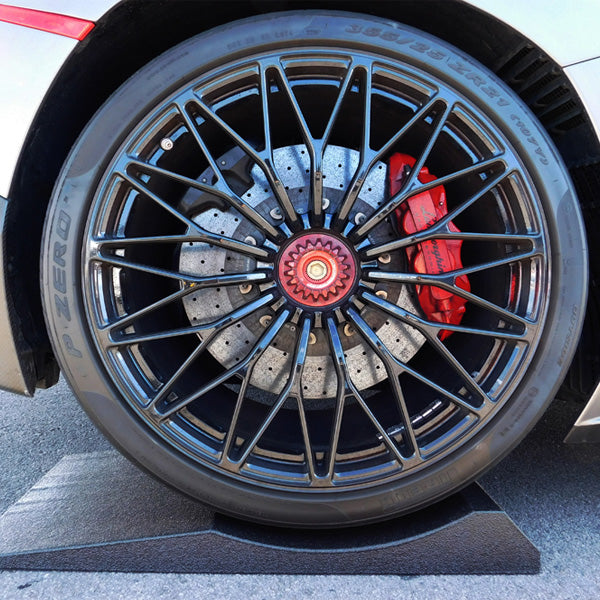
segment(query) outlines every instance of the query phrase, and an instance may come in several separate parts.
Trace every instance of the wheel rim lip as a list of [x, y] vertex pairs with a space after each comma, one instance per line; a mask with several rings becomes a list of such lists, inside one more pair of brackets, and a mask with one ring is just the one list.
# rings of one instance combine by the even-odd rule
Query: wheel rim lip
[[[546, 262], [547, 280], [547, 284], [546, 288], [550, 290], [550, 282], [549, 278], [550, 266], [550, 255], [546, 252], [545, 258]], [[546, 311], [545, 304], [543, 304], [540, 317], [538, 320], [538, 325], [539, 329], [543, 329], [543, 322], [545, 318]], [[89, 319], [92, 324], [94, 321], [94, 316], [95, 310], [91, 310]], [[256, 484], [261, 485], [260, 481], [252, 479], [245, 479], [245, 481], [249, 481]], [[268, 486], [277, 485], [277, 481], [270, 481]], [[182, 447], [180, 448], [183, 452], [189, 454], [189, 450]], [[303, 491], [303, 488], [294, 487], [293, 490], [296, 491]], [[388, 480], [384, 478], [375, 482], [378, 484], [382, 482]], [[535, 353], [535, 348], [531, 348], [531, 354], [534, 355]], [[205, 466], [214, 467], [208, 461]], [[545, 224], [543, 223], [543, 219], [541, 219], [542, 226], [545, 231]], [[357, 486], [361, 488], [365, 487], [364, 483]], [[524, 170], [523, 170], [522, 174], [527, 177]], [[195, 460], [197, 460], [198, 456], [194, 456]], [[111, 366], [110, 371], [114, 370]], [[340, 488], [335, 488], [334, 491], [339, 489]], [[101, 355], [103, 351], [101, 347]], [[225, 474], [230, 475], [230, 472]], [[142, 412], [142, 416], [145, 417]], [[309, 491], [315, 491], [314, 489]], [[468, 437], [472, 437], [473, 433], [472, 435]], [[506, 396], [506, 392], [504, 395]], [[390, 477], [393, 479], [394, 477]]]

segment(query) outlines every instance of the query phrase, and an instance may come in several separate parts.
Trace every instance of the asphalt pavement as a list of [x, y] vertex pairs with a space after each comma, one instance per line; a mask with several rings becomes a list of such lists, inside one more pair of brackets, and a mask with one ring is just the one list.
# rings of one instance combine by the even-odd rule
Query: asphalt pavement
[[[370, 597], [378, 599], [508, 599], [597, 600], [600, 596], [600, 445], [564, 445], [562, 441], [581, 408], [574, 403], [555, 400], [545, 416], [523, 443], [479, 482], [541, 551], [542, 569], [540, 575], [498, 576], [350, 576], [200, 575], [0, 571], [0, 599], [57, 598], [191, 599], [196, 598], [229, 599], [317, 598], [354, 599]], [[38, 393], [33, 399], [0, 392], [0, 513], [4, 512], [65, 455], [111, 449], [109, 444], [88, 420], [65, 383]]]

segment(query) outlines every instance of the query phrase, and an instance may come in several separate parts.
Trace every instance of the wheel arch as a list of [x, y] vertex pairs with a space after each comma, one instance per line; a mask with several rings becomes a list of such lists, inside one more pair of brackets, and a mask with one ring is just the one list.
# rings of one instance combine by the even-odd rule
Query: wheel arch
[[[440, 1], [360, 2], [349, 0], [342, 4], [334, 0], [300, 2], [295, 0], [221, 3], [215, 0], [205, 0], [201, 5], [180, 0], [151, 3], [129, 0], [109, 11], [96, 25], [93, 31], [70, 55], [44, 99], [25, 142], [12, 183], [4, 233], [4, 254], [7, 291], [15, 308], [12, 326], [22, 330], [21, 364], [26, 363], [29, 389], [55, 384], [58, 373], [48, 338], [41, 308], [38, 257], [45, 213], [55, 180], [70, 149], [92, 115], [119, 85], [141, 66], [170, 47], [198, 33], [234, 20], [274, 11], [317, 8], [370, 14], [406, 23], [450, 42], [489, 68], [513, 88], [530, 107], [553, 139], [570, 171], [577, 188], [584, 213], [595, 215], [595, 188], [588, 181], [600, 181], [600, 145], [581, 101], [562, 69], [531, 41], [490, 15], [458, 0]], [[585, 382], [577, 381], [573, 386], [582, 388]], [[589, 255], [594, 256], [596, 250], [592, 244]]]

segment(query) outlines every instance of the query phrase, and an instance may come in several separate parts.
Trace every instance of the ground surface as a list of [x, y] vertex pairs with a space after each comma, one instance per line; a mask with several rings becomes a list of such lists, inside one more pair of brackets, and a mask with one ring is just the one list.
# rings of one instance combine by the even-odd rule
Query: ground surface
[[[600, 596], [600, 445], [568, 446], [561, 443], [576, 417], [579, 406], [556, 400], [535, 430], [511, 455], [479, 482], [542, 552], [542, 573], [534, 576], [438, 576], [416, 577], [377, 576], [310, 576], [196, 575], [33, 572], [0, 572], [0, 599], [53, 598], [153, 598], [271, 599], [276, 598], [377, 598], [478, 599], [508, 599], [597, 600]], [[64, 455], [109, 449], [109, 445], [90, 423], [62, 381], [57, 387], [38, 393], [34, 400], [0, 392], [0, 514], [14, 502]]]

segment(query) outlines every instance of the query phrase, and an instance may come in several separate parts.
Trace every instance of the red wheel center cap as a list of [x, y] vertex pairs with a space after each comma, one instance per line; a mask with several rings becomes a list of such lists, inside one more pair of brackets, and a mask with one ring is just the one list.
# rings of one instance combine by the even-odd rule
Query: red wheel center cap
[[345, 243], [338, 238], [324, 233], [313, 233], [299, 236], [284, 248], [280, 256], [278, 269], [279, 281], [285, 292], [295, 303], [310, 307], [326, 307], [340, 302], [353, 288], [356, 278], [357, 267], [352, 251]]

